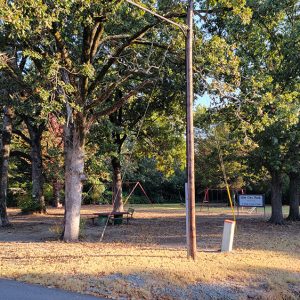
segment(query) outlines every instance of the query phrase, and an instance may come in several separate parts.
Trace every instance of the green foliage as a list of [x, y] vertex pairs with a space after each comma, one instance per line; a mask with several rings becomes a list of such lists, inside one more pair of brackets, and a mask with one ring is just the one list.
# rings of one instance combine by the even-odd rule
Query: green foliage
[[43, 209], [42, 208], [36, 201], [33, 201], [32, 197], [29, 195], [23, 195], [18, 198], [18, 208], [20, 208], [23, 214], [24, 213], [30, 213], [39, 212]]
[[18, 199], [22, 198], [23, 197], [27, 194], [26, 189], [25, 189], [21, 187], [11, 187], [8, 189], [7, 202], [7, 206], [10, 207], [17, 207], [18, 203]]
[[[185, 178], [184, 166], [185, 162], [184, 59], [184, 38], [175, 27], [162, 23], [149, 14], [135, 8], [124, 1], [4, 1], [0, 1], [0, 90], [10, 93], [9, 99], [19, 115], [28, 114], [38, 125], [48, 120], [49, 114], [55, 113], [60, 125], [75, 120], [81, 133], [86, 152], [85, 172], [87, 179], [84, 189], [84, 203], [111, 202], [110, 190], [101, 183], [111, 181], [111, 157], [118, 157], [128, 179], [141, 182], [150, 196], [161, 201], [178, 201], [183, 194]], [[273, 169], [288, 173], [299, 171], [299, 51], [298, 46], [299, 26], [297, 1], [288, 1], [202, 0], [196, 2], [196, 9], [202, 11], [195, 27], [195, 91], [197, 95], [210, 94], [218, 106], [208, 111], [198, 108], [195, 114], [197, 131], [196, 150], [196, 162], [197, 180], [203, 186], [224, 187], [223, 178], [218, 155], [217, 139], [224, 158], [224, 162], [230, 184], [235, 187], [260, 183], [269, 178], [267, 172]], [[45, 132], [43, 138], [45, 176], [48, 183], [57, 178], [62, 182], [64, 178], [63, 150], [60, 141], [49, 132]], [[186, 3], [181, 1], [152, 1], [142, 1], [146, 7], [155, 8], [160, 14], [177, 13], [182, 16], [186, 9]], [[11, 182], [28, 181], [29, 174], [25, 159], [21, 162], [13, 159], [11, 163]], [[124, 106], [109, 114], [105, 110], [112, 108], [118, 101], [133, 92]], [[23, 150], [28, 154], [30, 149], [14, 136], [12, 150]], [[28, 199], [19, 204], [27, 210], [32, 205]], [[131, 40], [136, 33], [148, 26], [147, 30]], [[141, 195], [137, 194], [133, 201], [143, 201]], [[90, 42], [98, 31], [100, 39]], [[175, 21], [184, 24], [184, 18], [177, 17]], [[146, 80], [152, 84], [138, 88]], [[50, 187], [46, 191], [46, 196], [50, 199]], [[23, 125], [17, 127], [27, 134]], [[72, 114], [67, 114], [66, 104]], [[25, 59], [23, 70], [19, 68]]]
[[185, 146], [185, 142], [183, 136], [183, 123], [179, 116], [174, 115], [170, 116], [154, 113], [146, 122], [146, 123], [142, 128], [139, 138], [140, 140], [136, 142], [135, 155], [137, 157], [148, 157], [156, 160], [156, 169], [167, 176], [174, 175], [174, 168], [183, 168], [185, 164], [186, 151]]
[[[131, 170], [127, 169], [126, 180], [133, 182], [140, 181], [147, 194], [154, 203], [159, 203], [168, 202], [172, 203], [179, 202], [184, 202], [184, 184], [186, 180], [185, 170], [181, 170], [176, 164], [173, 167], [174, 171], [172, 175], [166, 175], [157, 169], [155, 159], [144, 158], [142, 159], [136, 159], [135, 164], [131, 164]], [[130, 203], [149, 203], [149, 201], [139, 187], [137, 188], [130, 198]], [[134, 184], [127, 186], [125, 182], [123, 186], [123, 190], [125, 197], [130, 193], [134, 185]]]
[[[139, 195], [133, 194], [135, 195], [131, 195], [127, 202], [127, 204], [150, 204], [148, 200], [147, 199], [144, 195]], [[123, 198], [126, 200], [128, 196], [128, 193], [123, 193]]]
[[86, 184], [83, 189], [83, 204], [101, 204], [106, 203], [106, 196], [107, 198], [106, 191], [106, 187], [104, 184], [99, 182], [98, 184]]
[[53, 196], [53, 188], [50, 184], [46, 183], [45, 185], [44, 183], [43, 189], [45, 201], [47, 205], [52, 204]]
[[93, 189], [91, 193], [91, 198], [94, 204], [95, 203], [100, 203], [102, 199], [103, 195], [103, 194], [105, 191], [105, 186], [103, 185], [97, 185], [93, 186]]
[[243, 147], [239, 143], [238, 139], [230, 129], [230, 124], [223, 121], [221, 121], [220, 115], [211, 109], [205, 109], [204, 107], [198, 106], [195, 115], [195, 123], [196, 131], [195, 146], [196, 162], [195, 166], [196, 170], [196, 176], [197, 184], [200, 189], [208, 188], [224, 188], [225, 186], [224, 178], [222, 170], [221, 158], [223, 162], [228, 182], [232, 188], [242, 188], [245, 186], [245, 182], [250, 175], [246, 169], [246, 163], [244, 157]]

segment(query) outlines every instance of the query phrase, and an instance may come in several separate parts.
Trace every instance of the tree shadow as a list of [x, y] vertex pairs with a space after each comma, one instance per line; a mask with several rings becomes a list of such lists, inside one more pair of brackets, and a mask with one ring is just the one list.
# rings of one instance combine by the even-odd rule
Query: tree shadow
[[[184, 210], [175, 212], [159, 214], [157, 217], [154, 212], [140, 217], [141, 212], [137, 211], [134, 219], [130, 220], [129, 225], [125, 224], [121, 225], [109, 226], [105, 229], [103, 243], [117, 243], [127, 245], [133, 245], [152, 247], [158, 247], [172, 249], [186, 249], [186, 235]], [[261, 250], [281, 252], [291, 255], [299, 250], [299, 242], [300, 222], [298, 222], [284, 226], [277, 226], [267, 223], [262, 216], [250, 216], [240, 216], [237, 223], [234, 242], [234, 249], [243, 250]], [[59, 239], [60, 234], [59, 230], [62, 223], [62, 215], [37, 215], [15, 216], [11, 217], [13, 228], [0, 228], [0, 242], [30, 242], [55, 241]], [[197, 247], [202, 251], [208, 252], [219, 251], [221, 246], [224, 220], [230, 218], [230, 214], [205, 214], [197, 212]], [[98, 243], [103, 232], [105, 226], [93, 226], [91, 220], [85, 215], [85, 227], [82, 233], [83, 238], [82, 242]]]
[[289, 299], [299, 299], [300, 293], [300, 281], [289, 279], [298, 274], [282, 269], [270, 268], [263, 274], [277, 274], [281, 281], [271, 278], [261, 279], [261, 270], [252, 268], [248, 268], [240, 271], [247, 271], [253, 276], [254, 280], [248, 283], [244, 281], [242, 285], [238, 280], [206, 281], [200, 281], [192, 283], [180, 282], [174, 278], [173, 274], [152, 270], [149, 272], [146, 268], [142, 273], [139, 269], [124, 273], [118, 272], [109, 275], [99, 274], [101, 275], [90, 274], [86, 272], [76, 272], [76, 274], [41, 273], [34, 273], [21, 275], [17, 277], [18, 280], [67, 290], [101, 297], [117, 299], [170, 299], [183, 300], [187, 299], [192, 300], [230, 299], [234, 300], [241, 299], [274, 299], [278, 300]]

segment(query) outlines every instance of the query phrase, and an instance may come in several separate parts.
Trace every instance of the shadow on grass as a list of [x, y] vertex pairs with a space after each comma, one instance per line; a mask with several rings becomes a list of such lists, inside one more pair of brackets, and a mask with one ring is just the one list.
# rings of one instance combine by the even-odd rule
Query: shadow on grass
[[[151, 213], [142, 218], [138, 218], [139, 212], [136, 212], [137, 217], [130, 221], [129, 225], [113, 226], [108, 226], [105, 232], [103, 243], [117, 243], [142, 246], [184, 249], [186, 246], [185, 216], [181, 214], [174, 216], [173, 214], [156, 216]], [[289, 254], [299, 251], [300, 243], [299, 238], [300, 226], [300, 222], [290, 223], [285, 226], [275, 226], [268, 223], [260, 216], [242, 216], [237, 222], [234, 244], [234, 249], [251, 250], [259, 250], [274, 251]], [[53, 227], [59, 227], [62, 222], [61, 216], [55, 216], [39, 215], [37, 216], [15, 216], [11, 219], [13, 226], [12, 228], [0, 228], [0, 242], [29, 242], [52, 241], [58, 240], [59, 234], [54, 232]], [[228, 218], [228, 215], [197, 215], [197, 234], [198, 248], [205, 252], [218, 251], [221, 245], [224, 219]], [[91, 221], [87, 219], [84, 232], [84, 241], [94, 243], [98, 243], [103, 230], [103, 226], [92, 226]]]
[[[274, 299], [278, 300], [289, 299], [299, 299], [300, 293], [300, 281], [292, 280], [294, 273], [282, 269], [270, 268], [264, 271], [266, 279], [260, 280], [254, 278], [261, 278], [261, 270], [247, 268], [247, 272], [251, 273], [255, 280], [241, 285], [237, 280], [212, 282], [180, 283], [174, 279], [173, 274], [158, 272], [154, 270], [149, 271], [146, 269], [143, 271], [138, 270], [123, 274], [118, 272], [108, 275], [99, 274], [99, 275], [78, 272], [74, 274], [31, 273], [18, 276], [17, 280], [64, 289], [70, 291], [116, 299], [173, 299], [180, 300], [187, 299], [191, 300], [224, 299], [232, 300], [243, 299]], [[274, 279], [270, 274], [277, 274], [277, 279]]]

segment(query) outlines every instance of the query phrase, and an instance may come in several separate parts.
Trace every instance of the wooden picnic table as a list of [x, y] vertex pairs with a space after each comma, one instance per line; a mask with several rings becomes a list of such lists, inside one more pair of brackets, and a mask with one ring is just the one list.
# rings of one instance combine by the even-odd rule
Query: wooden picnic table
[[110, 218], [108, 219], [112, 221], [112, 224], [115, 224], [115, 221], [119, 219], [119, 220], [124, 216], [126, 216], [127, 222], [128, 225], [129, 223], [129, 218], [132, 217], [132, 213], [128, 211], [123, 211], [121, 212], [104, 212], [94, 213], [92, 214], [96, 216], [92, 218], [94, 224], [96, 218], [103, 217], [105, 217]]

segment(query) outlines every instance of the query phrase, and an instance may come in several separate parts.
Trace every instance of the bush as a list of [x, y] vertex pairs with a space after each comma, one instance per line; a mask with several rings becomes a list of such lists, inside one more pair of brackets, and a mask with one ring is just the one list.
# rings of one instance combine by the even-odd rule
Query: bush
[[[128, 201], [127, 200], [127, 204], [151, 204], [151, 202], [149, 202], [149, 200], [144, 196], [146, 195], [133, 195], [135, 194], [131, 195]], [[127, 198], [129, 196], [124, 193], [123, 196], [123, 200], [124, 202]]]
[[83, 204], [102, 204], [104, 201], [105, 203], [105, 197], [106, 189], [104, 185], [103, 184], [99, 184], [91, 185], [93, 184], [88, 184], [84, 186], [82, 195], [83, 199]]
[[18, 198], [18, 207], [21, 209], [22, 213], [31, 213], [41, 211], [42, 209], [39, 204], [39, 203], [34, 202], [31, 196], [27, 195], [23, 195]]
[[45, 201], [45, 202], [47, 205], [52, 204], [53, 200], [53, 189], [51, 185], [47, 183], [45, 185], [44, 183], [43, 190]]
[[103, 204], [103, 205], [107, 204], [111, 204], [112, 202], [112, 192], [108, 190], [106, 190], [102, 195], [100, 200], [99, 203], [99, 204]]
[[8, 189], [7, 200], [7, 206], [10, 207], [14, 207], [18, 206], [18, 202], [20, 198], [26, 196], [27, 194], [26, 190], [23, 188], [13, 187]]

